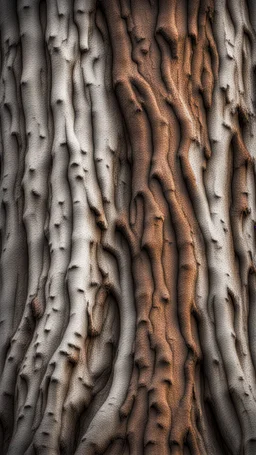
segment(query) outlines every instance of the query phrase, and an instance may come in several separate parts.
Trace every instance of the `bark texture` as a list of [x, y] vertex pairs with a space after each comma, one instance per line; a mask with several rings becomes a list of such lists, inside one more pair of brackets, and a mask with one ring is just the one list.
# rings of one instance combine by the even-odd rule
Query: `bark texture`
[[0, 100], [1, 205], [0, 210], [0, 453], [11, 455], [122, 455], [256, 455], [256, 192], [256, 121], [255, 116], [256, 6], [253, 0], [7, 0], [0, 0], [1, 71]]

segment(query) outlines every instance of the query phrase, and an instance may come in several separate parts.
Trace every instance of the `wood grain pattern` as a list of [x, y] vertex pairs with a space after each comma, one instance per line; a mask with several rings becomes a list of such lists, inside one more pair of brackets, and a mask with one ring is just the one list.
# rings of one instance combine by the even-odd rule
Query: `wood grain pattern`
[[255, 117], [256, 9], [254, 0], [1, 0], [0, 5], [1, 70], [0, 91], [0, 246], [0, 453], [11, 455], [122, 455], [221, 455], [254, 455], [256, 451], [256, 274], [255, 251], [256, 202], [255, 191], [256, 124]]

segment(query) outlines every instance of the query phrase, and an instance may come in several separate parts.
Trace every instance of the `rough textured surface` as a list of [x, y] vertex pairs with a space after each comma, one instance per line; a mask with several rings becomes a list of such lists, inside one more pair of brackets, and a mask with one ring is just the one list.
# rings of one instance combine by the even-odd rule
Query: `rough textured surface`
[[0, 0], [1, 69], [0, 102], [1, 205], [0, 210], [0, 446], [2, 455], [97, 455], [221, 455], [256, 455], [256, 270], [255, 255], [256, 199], [255, 194], [256, 122], [255, 117], [256, 3], [251, 0]]

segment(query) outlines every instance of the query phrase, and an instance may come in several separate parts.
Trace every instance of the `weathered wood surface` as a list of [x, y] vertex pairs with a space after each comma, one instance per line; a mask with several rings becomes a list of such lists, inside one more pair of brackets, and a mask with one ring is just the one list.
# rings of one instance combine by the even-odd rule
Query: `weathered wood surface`
[[250, 0], [0, 0], [0, 35], [1, 39], [0, 122], [1, 185], [0, 202], [0, 439], [1, 453], [11, 455], [92, 455], [96, 454], [115, 455], [256, 455], [256, 283], [255, 253], [256, 201], [255, 192], [256, 122], [255, 118], [256, 2]]

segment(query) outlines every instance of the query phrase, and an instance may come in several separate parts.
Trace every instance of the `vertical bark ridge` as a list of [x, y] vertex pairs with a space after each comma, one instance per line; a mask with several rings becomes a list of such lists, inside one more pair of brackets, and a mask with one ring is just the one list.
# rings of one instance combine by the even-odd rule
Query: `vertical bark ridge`
[[[10, 337], [15, 320], [14, 314], [17, 292], [20, 292], [19, 274], [21, 273], [17, 256], [22, 250], [22, 238], [23, 233], [20, 224], [20, 190], [18, 186], [20, 183], [20, 170], [22, 150], [20, 147], [22, 130], [19, 124], [23, 121], [19, 117], [20, 112], [18, 100], [17, 101], [20, 75], [15, 64], [15, 60], [18, 60], [20, 51], [18, 30], [17, 25], [17, 19], [15, 15], [15, 9], [12, 4], [9, 11], [5, 3], [3, 2], [1, 14], [4, 19], [2, 23], [1, 36], [2, 43], [1, 86], [1, 132], [2, 142], [1, 165], [1, 240], [2, 247], [1, 274], [1, 302], [3, 310], [1, 322], [1, 371], [2, 371]], [[18, 305], [22, 306], [22, 299], [18, 298]], [[15, 172], [11, 172], [11, 167], [14, 162]], [[14, 18], [11, 17], [14, 12]]]
[[[128, 385], [131, 345], [133, 338], [133, 301], [128, 249], [115, 232], [115, 219], [125, 201], [118, 187], [128, 185], [126, 172], [122, 170], [123, 147], [119, 116], [115, 112], [115, 101], [110, 89], [109, 72], [105, 70], [107, 56], [100, 29], [96, 25], [95, 2], [56, 2], [41, 5], [37, 2], [24, 2], [19, 4], [17, 34], [24, 48], [21, 82], [26, 130], [26, 163], [23, 180], [25, 205], [23, 217], [27, 232], [29, 262], [30, 266], [27, 303], [7, 357], [1, 384], [2, 414], [6, 449], [10, 453], [59, 453], [59, 443], [64, 454], [73, 452], [77, 444], [78, 422], [86, 408], [90, 408], [92, 423], [104, 414], [99, 408], [112, 406], [114, 424]], [[120, 326], [119, 354], [114, 357]], [[9, 409], [3, 407], [7, 397], [12, 398]], [[15, 4], [9, 13], [16, 17]], [[107, 384], [111, 374], [112, 388]], [[5, 335], [8, 343], [11, 333]], [[85, 18], [86, 28], [80, 18]], [[121, 169], [122, 180], [117, 175]], [[103, 420], [110, 419], [107, 413]]]
[[[168, 163], [169, 141], [168, 121], [166, 103], [167, 95], [158, 97], [158, 92], [164, 91], [163, 82], [159, 83], [155, 74], [147, 80], [143, 72], [148, 76], [144, 63], [147, 58], [151, 36], [154, 31], [154, 23], [158, 12], [152, 8], [152, 16], [144, 4], [137, 8], [133, 3], [131, 9], [126, 9], [125, 15], [127, 30], [118, 3], [114, 1], [103, 4], [113, 49], [113, 81], [128, 130], [132, 149], [133, 179], [132, 183], [133, 197], [132, 203], [136, 205], [135, 219], [131, 219], [132, 231], [127, 234], [132, 245], [134, 266], [140, 257], [140, 269], [145, 261], [142, 259], [146, 252], [150, 260], [151, 270], [147, 268], [145, 278], [134, 271], [135, 285], [138, 294], [137, 303], [137, 324], [135, 351], [135, 361], [137, 365], [134, 373], [137, 377], [138, 393], [132, 388], [131, 392], [132, 396], [124, 406], [123, 411], [130, 416], [133, 401], [136, 418], [131, 413], [131, 430], [128, 423], [128, 441], [132, 453], [142, 453], [143, 449], [147, 453], [153, 453], [157, 450], [168, 454], [170, 444], [181, 450], [186, 436], [190, 447], [196, 452], [204, 450], [203, 441], [194, 426], [194, 416], [189, 413], [194, 393], [194, 383], [195, 367], [199, 355], [191, 324], [191, 313], [195, 308], [194, 296], [197, 271], [190, 225], [177, 196], [171, 168]], [[184, 361], [184, 389], [179, 392], [179, 399], [170, 400], [171, 379], [172, 349], [163, 333], [164, 329], [160, 322], [164, 319], [165, 307], [170, 302], [169, 291], [164, 280], [164, 270], [161, 257], [163, 253], [163, 231], [164, 217], [157, 201], [163, 197], [169, 208], [177, 243], [179, 269], [178, 286], [178, 318], [184, 345], [189, 349]], [[149, 26], [143, 30], [139, 9], [148, 11]], [[156, 198], [151, 188], [151, 180], [157, 180], [160, 184], [163, 196], [158, 193]], [[138, 433], [135, 429], [140, 421], [145, 423], [144, 432]], [[143, 395], [144, 406], [138, 410], [136, 400], [140, 400]], [[162, 31], [164, 24], [157, 24], [157, 32]], [[142, 201], [139, 212], [137, 200], [139, 196]], [[174, 411], [173, 423], [171, 420], [170, 406]], [[154, 284], [154, 288], [149, 292], [149, 284]], [[142, 232], [136, 229], [136, 224], [142, 228]], [[131, 60], [129, 47], [133, 50]], [[139, 21], [139, 26], [134, 21], [134, 17]], [[147, 424], [145, 417], [148, 411]], [[147, 140], [151, 137], [151, 143]]]

